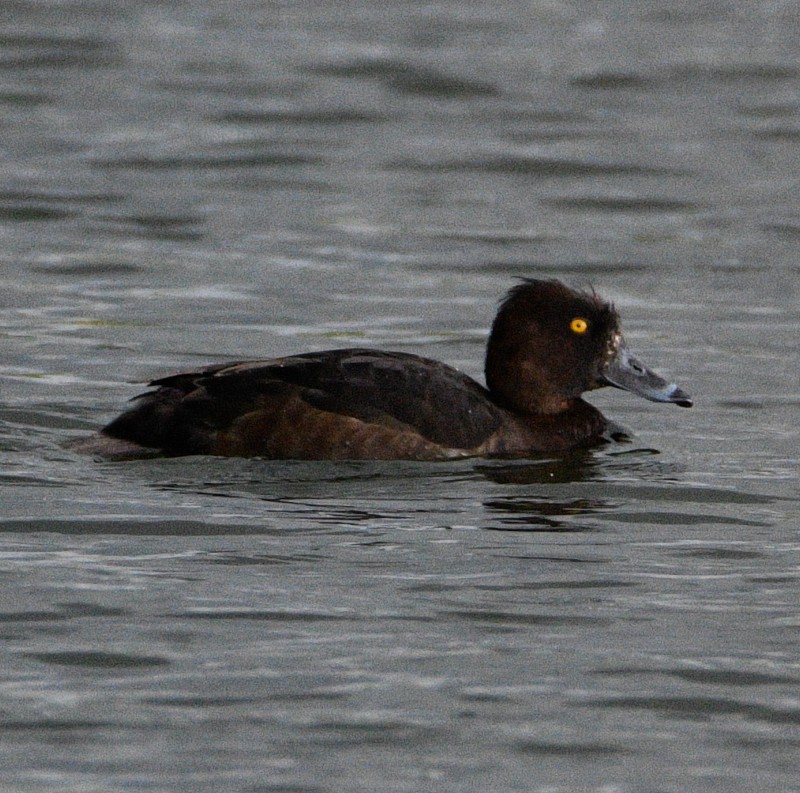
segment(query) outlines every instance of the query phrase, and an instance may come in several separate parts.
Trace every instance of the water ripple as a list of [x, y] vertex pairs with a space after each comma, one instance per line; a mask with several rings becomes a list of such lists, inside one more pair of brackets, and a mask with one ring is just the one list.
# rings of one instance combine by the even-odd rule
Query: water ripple
[[494, 97], [500, 95], [500, 90], [493, 83], [446, 74], [435, 69], [404, 62], [385, 59], [357, 59], [350, 62], [314, 65], [306, 68], [311, 73], [330, 77], [375, 79], [390, 88], [407, 94], [448, 98]]

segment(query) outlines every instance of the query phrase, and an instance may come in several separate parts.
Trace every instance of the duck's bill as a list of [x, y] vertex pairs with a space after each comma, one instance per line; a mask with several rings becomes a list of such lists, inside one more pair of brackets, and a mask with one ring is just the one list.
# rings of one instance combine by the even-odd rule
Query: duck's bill
[[622, 342], [618, 347], [616, 355], [612, 358], [601, 373], [602, 380], [607, 384], [639, 395], [651, 401], [670, 403], [674, 403], [682, 407], [691, 407], [693, 403], [692, 398], [675, 384], [666, 381], [639, 361]]

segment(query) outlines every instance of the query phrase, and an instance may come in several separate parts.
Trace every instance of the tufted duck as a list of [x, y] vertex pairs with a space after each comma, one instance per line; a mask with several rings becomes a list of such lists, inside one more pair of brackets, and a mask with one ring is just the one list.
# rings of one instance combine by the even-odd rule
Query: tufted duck
[[265, 360], [223, 364], [151, 381], [155, 389], [135, 398], [133, 406], [91, 438], [75, 443], [82, 451], [122, 459], [161, 455], [202, 454], [290, 459], [448, 459], [471, 456], [525, 456], [545, 452], [561, 452], [602, 442], [609, 425], [602, 413], [581, 398], [581, 393], [611, 384], [651, 400], [691, 407], [692, 399], [676, 385], [668, 383], [637, 360], [624, 343], [615, 309], [595, 294], [579, 293], [554, 280], [527, 280], [512, 289], [503, 300], [489, 336], [485, 362], [486, 388], [444, 363], [406, 353], [361, 349], [339, 349]]

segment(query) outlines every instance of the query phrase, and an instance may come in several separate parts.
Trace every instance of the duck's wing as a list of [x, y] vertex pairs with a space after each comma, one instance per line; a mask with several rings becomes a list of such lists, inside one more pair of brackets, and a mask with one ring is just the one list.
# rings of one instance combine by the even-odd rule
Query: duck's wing
[[[434, 448], [464, 450], [477, 448], [502, 424], [502, 411], [490, 401], [487, 390], [470, 378], [445, 364], [405, 353], [357, 349], [347, 349], [214, 366], [195, 372], [182, 373], [152, 381], [156, 389], [136, 398], [133, 408], [104, 428], [104, 434], [170, 453], [240, 453], [288, 456], [435, 456]], [[400, 444], [396, 454], [379, 444]], [[316, 444], [318, 454], [303, 445]], [[414, 452], [414, 443], [418, 443], [423, 451]], [[338, 450], [331, 448], [338, 443], [346, 448]]]

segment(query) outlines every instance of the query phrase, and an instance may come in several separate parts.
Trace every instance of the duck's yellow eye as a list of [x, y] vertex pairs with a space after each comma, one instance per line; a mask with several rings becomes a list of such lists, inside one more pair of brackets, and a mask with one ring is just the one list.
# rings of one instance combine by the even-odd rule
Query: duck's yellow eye
[[589, 326], [588, 321], [581, 317], [577, 317], [572, 319], [570, 323], [570, 328], [574, 333], [579, 334], [583, 334], [587, 331]]

